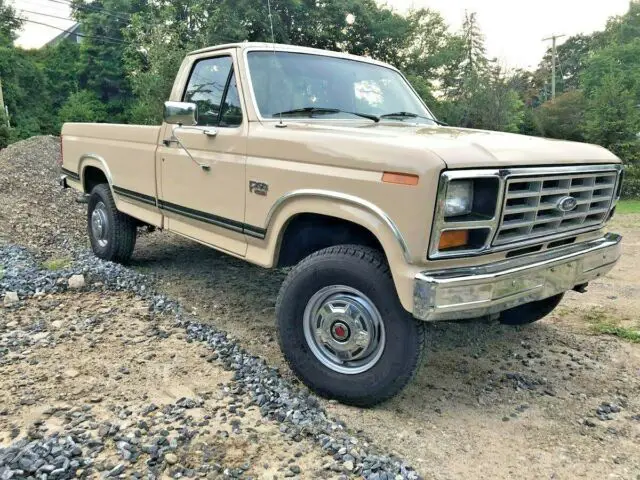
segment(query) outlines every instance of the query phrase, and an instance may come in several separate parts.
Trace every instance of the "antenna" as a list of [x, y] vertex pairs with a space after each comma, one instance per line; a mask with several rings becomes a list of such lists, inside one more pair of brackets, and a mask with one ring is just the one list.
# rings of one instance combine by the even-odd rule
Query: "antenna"
[[[272, 44], [274, 60], [274, 67], [275, 65], [275, 60], [277, 59], [276, 55], [275, 42], [275, 37], [274, 32], [272, 15], [271, 6], [270, 0], [267, 0], [268, 8], [268, 14], [270, 25]], [[282, 111], [280, 111], [280, 121], [278, 125], [278, 126], [282, 128], [287, 126], [283, 124], [282, 115]]]
[[[273, 24], [272, 18], [271, 5], [270, 0], [267, 0], [268, 6], [268, 15], [270, 23], [270, 27], [272, 40], [272, 44], [275, 44], [275, 40]], [[274, 52], [275, 54], [275, 50], [274, 48]]]

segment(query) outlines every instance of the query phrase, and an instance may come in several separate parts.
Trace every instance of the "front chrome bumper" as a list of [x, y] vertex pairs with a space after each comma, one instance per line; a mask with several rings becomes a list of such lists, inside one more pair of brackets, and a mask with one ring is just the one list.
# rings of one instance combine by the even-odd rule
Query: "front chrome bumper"
[[546, 251], [541, 253], [505, 260], [484, 266], [422, 272], [415, 276], [414, 293], [414, 317], [427, 321], [452, 320], [471, 318], [494, 314], [527, 303], [547, 298], [566, 291], [604, 275], [611, 270], [621, 255], [621, 236], [610, 232], [601, 239]]

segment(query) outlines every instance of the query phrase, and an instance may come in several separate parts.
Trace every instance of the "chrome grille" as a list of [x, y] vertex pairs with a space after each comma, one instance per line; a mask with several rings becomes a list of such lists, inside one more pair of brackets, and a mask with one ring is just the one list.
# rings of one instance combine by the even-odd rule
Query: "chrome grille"
[[[579, 229], [602, 224], [608, 216], [615, 193], [617, 174], [617, 170], [561, 175], [551, 175], [508, 178], [506, 182], [501, 219], [493, 242], [496, 246]], [[557, 206], [562, 198], [569, 196], [574, 197], [578, 205], [570, 211], [564, 212]]]

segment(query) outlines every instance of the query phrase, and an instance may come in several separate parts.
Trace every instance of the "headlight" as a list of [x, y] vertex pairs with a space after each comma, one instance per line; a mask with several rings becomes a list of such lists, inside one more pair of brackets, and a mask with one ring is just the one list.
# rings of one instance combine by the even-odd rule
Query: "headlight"
[[473, 202], [473, 182], [470, 180], [457, 180], [449, 182], [447, 192], [445, 199], [444, 214], [445, 217], [453, 217], [465, 215], [471, 213]]
[[429, 248], [428, 259], [434, 259], [480, 253], [489, 248], [498, 220], [498, 213], [502, 206], [500, 190], [502, 186], [499, 170], [462, 170], [442, 172], [438, 187], [438, 192]]

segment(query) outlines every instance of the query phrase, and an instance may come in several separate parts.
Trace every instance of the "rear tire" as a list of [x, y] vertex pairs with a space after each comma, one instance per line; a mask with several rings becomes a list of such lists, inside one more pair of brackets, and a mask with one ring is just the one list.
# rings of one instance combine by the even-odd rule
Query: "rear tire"
[[128, 262], [132, 255], [136, 240], [136, 227], [137, 223], [135, 219], [117, 210], [114, 199], [108, 184], [99, 184], [91, 191], [88, 204], [88, 233], [93, 251], [96, 256], [102, 259], [122, 263]]
[[322, 396], [336, 399], [346, 404], [367, 407], [383, 402], [400, 392], [414, 376], [421, 362], [425, 340], [424, 325], [414, 319], [401, 305], [385, 258], [381, 253], [371, 248], [347, 245], [331, 247], [312, 254], [297, 265], [289, 274], [281, 288], [276, 307], [279, 344], [293, 372], [310, 388]]
[[524, 325], [533, 323], [543, 318], [551, 313], [556, 308], [563, 298], [564, 293], [542, 300], [519, 306], [502, 312], [500, 319], [500, 323], [507, 325]]

